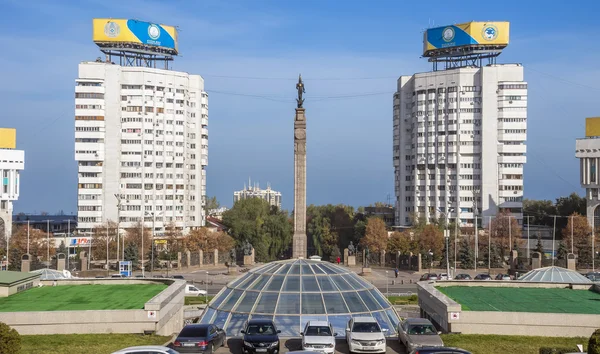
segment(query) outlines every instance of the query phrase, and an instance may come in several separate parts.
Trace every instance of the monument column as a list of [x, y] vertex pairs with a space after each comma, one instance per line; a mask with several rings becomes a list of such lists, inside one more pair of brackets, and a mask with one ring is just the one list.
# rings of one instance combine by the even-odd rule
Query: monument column
[[305, 110], [303, 106], [304, 99], [301, 97], [305, 91], [303, 82], [300, 75], [299, 80], [296, 86], [298, 93], [296, 113], [294, 123], [294, 223], [293, 246], [293, 258], [306, 258], [307, 248], [306, 223], [306, 123]]

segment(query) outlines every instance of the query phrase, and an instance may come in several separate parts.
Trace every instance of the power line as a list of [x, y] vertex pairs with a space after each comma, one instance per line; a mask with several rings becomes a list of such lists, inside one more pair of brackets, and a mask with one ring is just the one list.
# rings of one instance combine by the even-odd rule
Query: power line
[[560, 81], [574, 85], [586, 88], [596, 90], [600, 90], [600, 88], [596, 87], [594, 87], [572, 81], [556, 76], [552, 74], [547, 73], [528, 67], [528, 70], [542, 74]]
[[[304, 80], [309, 81], [336, 81], [359, 80], [379, 80], [398, 79], [398, 77], [392, 76], [386, 76], [382, 77], [345, 77], [317, 78], [303, 78]], [[239, 76], [217, 75], [209, 75], [201, 75], [204, 77], [208, 77], [230, 79], [258, 80], [273, 80], [294, 81], [298, 80], [297, 78], [277, 77], [257, 77]]]

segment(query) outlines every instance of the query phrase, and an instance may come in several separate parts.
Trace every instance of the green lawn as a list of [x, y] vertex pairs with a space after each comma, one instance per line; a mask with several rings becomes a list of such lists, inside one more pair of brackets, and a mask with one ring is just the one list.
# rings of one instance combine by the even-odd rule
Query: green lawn
[[0, 312], [50, 311], [87, 310], [141, 309], [148, 300], [168, 287], [163, 284], [139, 284], [134, 285], [81, 285], [47, 286], [32, 289], [0, 299]]
[[[206, 304], [206, 297], [204, 296], [186, 296], [184, 301], [184, 305], [195, 305]], [[214, 296], [208, 296], [207, 299], [209, 303], [212, 300]]]
[[69, 335], [39, 335], [21, 336], [22, 340], [22, 348], [21, 353], [26, 354], [43, 353], [70, 354], [75, 353], [98, 354], [104, 354], [113, 352], [130, 346], [149, 345], [162, 345], [171, 339], [171, 337], [159, 336], [147, 336], [127, 334], [71, 334]]
[[572, 338], [550, 337], [518, 336], [486, 335], [465, 335], [451, 334], [447, 335], [441, 335], [445, 345], [449, 346], [462, 348], [470, 351], [474, 354], [504, 354], [508, 353], [531, 354], [539, 354], [539, 348], [546, 347], [572, 348], [574, 352], [578, 352], [576, 344], [583, 344], [585, 349], [587, 346], [588, 338]]
[[388, 296], [387, 298], [389, 302], [393, 305], [417, 305], [418, 303], [418, 298], [416, 294], [415, 295], [407, 296]]
[[549, 289], [539, 288], [484, 287], [448, 286], [450, 287], [437, 287], [437, 289], [457, 302], [462, 305], [462, 311], [495, 311], [518, 312], [553, 313], [594, 314], [600, 314], [600, 294], [589, 290], [576, 290], [560, 288], [553, 288]]

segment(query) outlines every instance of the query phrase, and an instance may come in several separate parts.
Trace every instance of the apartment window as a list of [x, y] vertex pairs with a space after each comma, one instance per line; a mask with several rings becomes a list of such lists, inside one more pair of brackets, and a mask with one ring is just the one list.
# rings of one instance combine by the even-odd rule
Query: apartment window
[[75, 116], [75, 120], [93, 121], [104, 121], [104, 116]]
[[76, 109], [102, 109], [102, 105], [76, 105]]
[[90, 183], [81, 183], [78, 185], [79, 189], [102, 189], [102, 184]]
[[142, 89], [142, 85], [121, 85], [122, 89]]
[[104, 94], [102, 93], [75, 93], [75, 98], [97, 99], [104, 99]]
[[102, 83], [100, 82], [77, 82], [77, 86], [92, 87], [98, 87], [102, 86]]
[[100, 131], [100, 127], [77, 127], [75, 128], [76, 132], [98, 132]]
[[527, 89], [527, 84], [499, 84], [498, 87], [500, 89]]

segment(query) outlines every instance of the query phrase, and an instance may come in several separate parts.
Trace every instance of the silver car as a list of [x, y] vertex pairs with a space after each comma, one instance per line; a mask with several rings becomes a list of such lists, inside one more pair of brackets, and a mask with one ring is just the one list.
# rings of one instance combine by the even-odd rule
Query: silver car
[[420, 318], [408, 318], [398, 324], [398, 338], [405, 346], [409, 353], [417, 348], [424, 347], [442, 347], [444, 344], [439, 334], [440, 334], [429, 320]]

